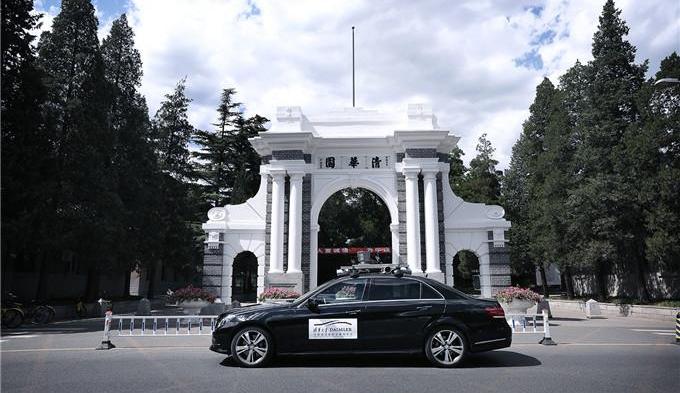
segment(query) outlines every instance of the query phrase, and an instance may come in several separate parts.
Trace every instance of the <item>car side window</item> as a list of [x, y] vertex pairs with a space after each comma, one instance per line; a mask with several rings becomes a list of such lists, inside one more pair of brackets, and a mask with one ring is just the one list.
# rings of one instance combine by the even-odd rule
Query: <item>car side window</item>
[[389, 300], [412, 299], [420, 299], [420, 283], [414, 280], [393, 278], [380, 278], [373, 280], [369, 292], [368, 300]]
[[330, 286], [319, 293], [315, 295], [315, 299], [319, 301], [322, 304], [328, 304], [359, 301], [362, 300], [367, 281], [367, 279], [360, 279], [353, 279], [342, 281]]
[[440, 294], [431, 287], [430, 286], [423, 283], [421, 283], [421, 299], [440, 299], [440, 300], [444, 297]]

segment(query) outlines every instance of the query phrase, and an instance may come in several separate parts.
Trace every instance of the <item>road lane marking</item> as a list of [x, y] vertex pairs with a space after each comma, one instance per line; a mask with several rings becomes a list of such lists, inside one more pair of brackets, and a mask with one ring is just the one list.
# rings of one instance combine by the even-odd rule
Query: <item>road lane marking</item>
[[673, 336], [676, 334], [672, 332], [654, 332], [653, 334], [657, 335], [668, 336]]
[[7, 335], [2, 337], [9, 338], [13, 338], [11, 339], [20, 338], [34, 338], [39, 336], [37, 335]]
[[[96, 349], [92, 347], [86, 348], [45, 348], [23, 349], [0, 350], [0, 353], [12, 353], [29, 352], [72, 351], [93, 351]], [[204, 350], [208, 351], [208, 348], [204, 346], [188, 347], [190, 346], [178, 346], [174, 347], [170, 346], [164, 347], [117, 347], [110, 351], [129, 350], [139, 350], [143, 351], [150, 350], [178, 350], [176, 349]]]
[[631, 329], [632, 331], [641, 332], [667, 332], [672, 333], [675, 331], [671, 329]]

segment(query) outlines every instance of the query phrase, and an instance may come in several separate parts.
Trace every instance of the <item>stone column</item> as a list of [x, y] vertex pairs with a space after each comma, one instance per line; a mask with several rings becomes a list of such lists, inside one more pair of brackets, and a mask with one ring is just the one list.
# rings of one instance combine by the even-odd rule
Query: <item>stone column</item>
[[289, 212], [288, 247], [288, 262], [287, 273], [300, 273], [301, 250], [302, 242], [302, 178], [303, 174], [299, 173], [290, 173], [290, 180]]
[[285, 171], [270, 172], [272, 179], [272, 199], [271, 222], [270, 266], [269, 273], [283, 273], [283, 253], [284, 213]]
[[424, 203], [425, 225], [426, 268], [426, 273], [441, 273], [440, 265], [438, 219], [437, 213], [436, 174], [433, 172], [425, 172], [423, 176], [424, 182]]
[[422, 269], [420, 263], [420, 247], [419, 234], [420, 230], [419, 219], [418, 175], [420, 170], [411, 168], [402, 170], [405, 178], [406, 198], [407, 253], [407, 260], [408, 266], [413, 273], [419, 272], [422, 273]]
[[[399, 224], [390, 224], [391, 236], [391, 252], [392, 258], [391, 263], [396, 265], [400, 265], [399, 244]], [[384, 261], [384, 263], [388, 261]]]

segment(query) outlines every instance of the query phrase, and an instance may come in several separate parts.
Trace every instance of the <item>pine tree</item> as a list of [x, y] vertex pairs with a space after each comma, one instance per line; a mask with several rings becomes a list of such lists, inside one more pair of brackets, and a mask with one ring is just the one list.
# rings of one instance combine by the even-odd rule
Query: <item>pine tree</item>
[[259, 115], [255, 115], [246, 119], [240, 118], [238, 125], [238, 130], [235, 140], [235, 150], [239, 153], [237, 156], [237, 164], [235, 167], [235, 176], [236, 180], [234, 184], [230, 204], [236, 204], [243, 203], [248, 199], [255, 195], [259, 187], [260, 181], [259, 169], [261, 161], [260, 157], [249, 142], [249, 138], [256, 137], [259, 133], [267, 131], [264, 125], [268, 122], [268, 119]]
[[[146, 267], [147, 263], [155, 260], [155, 253], [159, 247], [157, 209], [160, 204], [158, 192], [159, 180], [153, 148], [150, 142], [148, 111], [144, 97], [138, 91], [141, 84], [142, 66], [140, 55], [134, 44], [134, 33], [127, 23], [126, 15], [124, 14], [114, 21], [109, 34], [102, 43], [102, 53], [106, 80], [109, 85], [111, 99], [108, 113], [109, 131], [115, 139], [112, 174], [117, 179], [117, 193], [121, 200], [123, 207], [117, 223], [120, 229], [120, 241], [117, 251], [118, 265], [123, 268], [129, 278], [129, 271], [137, 267]], [[129, 279], [126, 280], [125, 294], [129, 289]]]
[[196, 167], [198, 176], [205, 184], [203, 198], [213, 206], [225, 206], [231, 199], [236, 176], [237, 156], [241, 153], [236, 150], [235, 144], [238, 131], [236, 127], [242, 119], [240, 108], [241, 104], [232, 100], [236, 92], [234, 88], [223, 89], [220, 103], [217, 110], [218, 114], [217, 122], [213, 124], [215, 128], [215, 132], [196, 130], [194, 137], [194, 142], [202, 148], [192, 153], [197, 160]]
[[192, 171], [188, 146], [195, 129], [188, 120], [188, 106], [191, 101], [185, 94], [186, 78], [180, 80], [171, 94], [165, 95], [166, 100], [162, 102], [152, 122], [154, 143], [159, 161], [159, 168], [165, 173], [181, 181], [188, 179], [192, 176]]
[[113, 142], [106, 126], [108, 98], [97, 31], [98, 23], [92, 4], [86, 0], [64, 0], [61, 4], [61, 11], [54, 19], [51, 32], [43, 33], [39, 45], [39, 63], [45, 75], [44, 81], [47, 91], [45, 110], [46, 127], [55, 148], [55, 197], [49, 201], [50, 207], [55, 214], [53, 233], [57, 253], [67, 250], [75, 251], [84, 265], [88, 266], [88, 296], [93, 297], [97, 296], [98, 273], [101, 266], [108, 265], [117, 237], [111, 232], [116, 230], [115, 218], [120, 210], [120, 204], [109, 176], [113, 152]]
[[50, 182], [53, 166], [51, 140], [46, 136], [40, 109], [45, 96], [40, 73], [36, 66], [36, 51], [32, 44], [35, 38], [29, 31], [37, 29], [41, 15], [32, 15], [33, 5], [31, 0], [2, 1], [0, 44], [2, 48], [1, 55], [1, 111], [0, 118], [2, 173], [1, 179], [2, 185], [2, 258], [3, 284], [12, 283], [11, 274], [18, 264], [30, 265], [31, 260], [41, 254], [52, 234], [46, 229], [46, 219], [50, 216], [45, 202], [52, 198]]
[[647, 252], [647, 260], [651, 264], [650, 271], [659, 271], [666, 277], [676, 274], [680, 269], [680, 203], [678, 197], [680, 193], [680, 133], [677, 128], [680, 123], [680, 84], [667, 83], [653, 84], [657, 79], [680, 76], [680, 56], [675, 52], [663, 59], [655, 78], [646, 83], [641, 95], [641, 101], [643, 105], [641, 127], [635, 138], [629, 138], [627, 145], [631, 156], [635, 155], [639, 163], [646, 163], [640, 169], [639, 179], [643, 182], [640, 186], [641, 195], [646, 197], [645, 226], [649, 234], [646, 240]]
[[480, 137], [476, 147], [477, 155], [471, 160], [469, 170], [465, 177], [460, 189], [461, 197], [467, 201], [489, 204], [496, 204], [500, 203], [501, 174], [495, 169], [498, 162], [493, 157], [495, 149], [487, 138], [487, 134], [483, 133]]
[[[628, 29], [613, 1], [609, 0], [604, 6], [598, 29], [594, 36], [592, 50], [594, 59], [589, 64], [588, 84], [585, 90], [587, 106], [584, 110], [577, 134], [581, 139], [575, 160], [581, 164], [576, 169], [578, 185], [570, 194], [570, 213], [573, 217], [571, 232], [580, 234], [576, 244], [579, 257], [589, 265], [597, 277], [599, 298], [604, 299], [608, 296], [607, 277], [617, 270], [640, 272], [645, 260], [643, 234], [639, 233], [642, 223], [642, 211], [634, 196], [636, 190], [632, 187], [622, 163], [627, 162], [620, 148], [625, 132], [639, 117], [635, 96], [641, 85], [647, 65], [635, 65], [635, 48], [622, 38], [628, 33]], [[643, 274], [638, 274], [637, 286], [643, 286], [639, 297], [645, 297]]]
[[456, 146], [451, 151], [449, 154], [449, 183], [453, 191], [456, 195], [460, 195], [462, 187], [463, 187], [464, 177], [467, 171], [467, 169], [464, 164], [462, 157], [464, 154], [463, 150]]

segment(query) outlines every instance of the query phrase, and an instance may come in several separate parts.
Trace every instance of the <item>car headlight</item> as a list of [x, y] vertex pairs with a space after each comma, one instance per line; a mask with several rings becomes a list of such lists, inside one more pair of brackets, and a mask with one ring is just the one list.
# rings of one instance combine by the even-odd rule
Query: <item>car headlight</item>
[[242, 322], [246, 320], [246, 318], [241, 315], [229, 314], [225, 316], [225, 317], [218, 321], [217, 328], [220, 328], [224, 326], [228, 323], [238, 322]]

